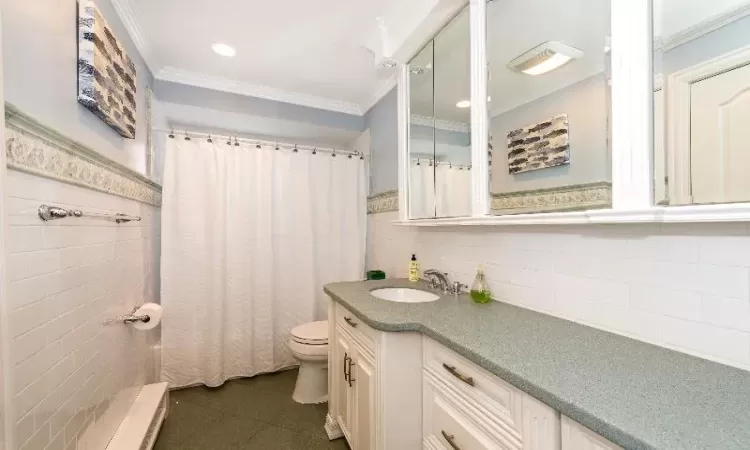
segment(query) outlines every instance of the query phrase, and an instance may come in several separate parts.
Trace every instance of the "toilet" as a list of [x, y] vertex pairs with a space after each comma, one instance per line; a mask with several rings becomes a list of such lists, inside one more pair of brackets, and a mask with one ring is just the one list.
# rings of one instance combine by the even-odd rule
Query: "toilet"
[[316, 404], [328, 401], [328, 379], [327, 375], [328, 369], [328, 321], [318, 321], [302, 324], [292, 329], [288, 345], [293, 355], [300, 363], [299, 370], [293, 397], [296, 402], [304, 404]]

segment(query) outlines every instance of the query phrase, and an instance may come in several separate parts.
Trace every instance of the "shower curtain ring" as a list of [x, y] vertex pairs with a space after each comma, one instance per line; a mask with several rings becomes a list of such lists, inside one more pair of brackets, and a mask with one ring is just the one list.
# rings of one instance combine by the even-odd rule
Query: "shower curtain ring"
[[168, 136], [168, 137], [174, 139], [175, 137], [173, 128]]
[[209, 133], [207, 141], [208, 143], [212, 143], [213, 142], [210, 134]]
[[277, 151], [281, 149], [280, 148], [278, 144], [278, 142], [276, 142], [275, 146], [275, 150]]
[[235, 139], [234, 145], [235, 147], [239, 147], [240, 145], [236, 136], [235, 136], [234, 140]]
[[312, 155], [316, 155], [317, 153], [317, 149], [318, 148], [314, 147], [312, 153]]
[[261, 148], [261, 145], [259, 140], [256, 145], [256, 148], [259, 149]]
[[293, 151], [294, 153], [298, 153], [298, 149], [296, 144], [295, 143]]
[[184, 140], [186, 141], [190, 141], [191, 139], [186, 130]]

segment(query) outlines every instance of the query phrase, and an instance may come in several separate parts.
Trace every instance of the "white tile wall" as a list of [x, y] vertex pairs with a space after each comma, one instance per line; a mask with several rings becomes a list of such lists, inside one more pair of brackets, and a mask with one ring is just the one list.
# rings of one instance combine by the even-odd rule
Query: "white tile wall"
[[[143, 384], [155, 382], [151, 346], [158, 342], [158, 330], [138, 332], [123, 324], [105, 325], [106, 320], [131, 311], [133, 307], [146, 302], [158, 302], [159, 209], [145, 204], [10, 170], [5, 198], [10, 226], [7, 232], [8, 290], [12, 343], [8, 346], [13, 367], [9, 374], [9, 405], [16, 424], [12, 430], [13, 448], [24, 450], [104, 449]], [[123, 224], [89, 218], [67, 219], [45, 223], [38, 219], [36, 209], [42, 203], [99, 212], [120, 212], [143, 217], [143, 221]]]
[[580, 226], [513, 227], [413, 228], [393, 225], [397, 212], [368, 215], [368, 269], [383, 269], [391, 276], [405, 276], [409, 255], [417, 252], [422, 269], [437, 268], [449, 272], [452, 278], [470, 285], [479, 265], [483, 265], [495, 298], [500, 300], [744, 369], [750, 371], [750, 230], [746, 224], [665, 224]]

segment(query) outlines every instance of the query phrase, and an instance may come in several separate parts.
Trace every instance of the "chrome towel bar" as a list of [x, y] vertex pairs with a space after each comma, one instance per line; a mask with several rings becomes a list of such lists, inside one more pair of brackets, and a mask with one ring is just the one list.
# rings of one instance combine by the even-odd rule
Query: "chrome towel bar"
[[49, 221], [63, 218], [72, 217], [78, 218], [83, 217], [100, 218], [102, 219], [113, 220], [117, 223], [125, 223], [133, 221], [140, 221], [142, 217], [136, 216], [131, 216], [124, 214], [114, 214], [98, 213], [84, 212], [80, 210], [67, 209], [45, 205], [40, 205], [38, 209], [38, 215], [42, 221]]

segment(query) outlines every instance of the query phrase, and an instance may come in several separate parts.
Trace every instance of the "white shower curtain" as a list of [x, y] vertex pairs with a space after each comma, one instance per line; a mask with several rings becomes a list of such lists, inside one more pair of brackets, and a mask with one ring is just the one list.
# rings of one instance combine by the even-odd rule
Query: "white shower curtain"
[[366, 225], [366, 199], [364, 165], [359, 158], [302, 151], [298, 153], [253, 145], [231, 146], [196, 138], [190, 141], [167, 138], [163, 188], [162, 224], [162, 302], [165, 312], [162, 324], [162, 378], [174, 387], [202, 384], [218, 386], [228, 379], [277, 370], [296, 363], [286, 345], [290, 330], [296, 325], [326, 318], [326, 305], [323, 285], [330, 282], [361, 279], [363, 275]]
[[464, 167], [455, 167], [443, 165], [439, 165], [435, 170], [436, 209], [438, 217], [458, 217], [471, 215], [470, 194], [470, 177], [471, 171]]

